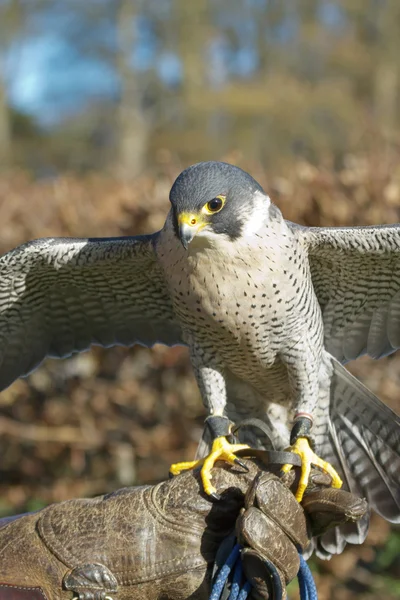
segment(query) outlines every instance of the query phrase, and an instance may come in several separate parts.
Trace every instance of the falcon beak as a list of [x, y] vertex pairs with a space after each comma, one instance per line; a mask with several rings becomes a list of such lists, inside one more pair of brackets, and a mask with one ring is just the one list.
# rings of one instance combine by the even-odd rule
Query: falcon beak
[[200, 216], [198, 215], [186, 213], [181, 213], [178, 217], [179, 238], [186, 251], [189, 245], [195, 236], [206, 224], [202, 221]]

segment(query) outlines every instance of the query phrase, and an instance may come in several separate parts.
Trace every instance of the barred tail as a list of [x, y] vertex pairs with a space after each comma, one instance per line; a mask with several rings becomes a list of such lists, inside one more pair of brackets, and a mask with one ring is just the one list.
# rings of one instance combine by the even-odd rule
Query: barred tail
[[[333, 371], [330, 390], [329, 419], [320, 415], [320, 427], [315, 423], [318, 434], [316, 441], [316, 453], [334, 466], [342, 477], [345, 488], [359, 496], [366, 498], [371, 508], [387, 520], [394, 523], [400, 523], [400, 418], [342, 366], [339, 362], [332, 358]], [[349, 523], [325, 534], [318, 542], [319, 555], [340, 553], [347, 542], [361, 544], [367, 535], [369, 518], [367, 516], [357, 523]]]

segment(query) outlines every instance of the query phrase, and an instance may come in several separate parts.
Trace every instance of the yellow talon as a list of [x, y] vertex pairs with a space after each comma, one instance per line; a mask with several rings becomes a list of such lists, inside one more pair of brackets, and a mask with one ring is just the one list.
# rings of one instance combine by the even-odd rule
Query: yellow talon
[[211, 481], [211, 470], [216, 462], [220, 460], [225, 461], [233, 465], [237, 459], [234, 453], [248, 448], [248, 446], [243, 444], [231, 444], [227, 441], [226, 437], [222, 436], [215, 439], [213, 442], [210, 454], [206, 457], [200, 460], [173, 464], [170, 468], [170, 474], [177, 475], [183, 471], [196, 468], [201, 466], [201, 477], [204, 491], [208, 495], [217, 495], [216, 490]]
[[197, 460], [172, 464], [170, 467], [170, 473], [174, 476], [179, 475], [182, 471], [187, 470], [195, 469], [197, 467], [201, 466], [202, 463], [204, 463], [204, 459], [200, 459], [202, 460]]
[[[305, 491], [307, 487], [312, 464], [319, 467], [331, 476], [332, 480], [332, 487], [337, 488], [341, 488], [343, 482], [336, 471], [331, 465], [320, 458], [311, 450], [308, 439], [300, 436], [293, 445], [287, 450], [298, 454], [301, 458], [302, 462], [300, 479], [295, 496], [297, 501], [301, 502]], [[292, 469], [293, 465], [289, 464], [285, 464], [282, 468], [283, 473], [287, 473]]]

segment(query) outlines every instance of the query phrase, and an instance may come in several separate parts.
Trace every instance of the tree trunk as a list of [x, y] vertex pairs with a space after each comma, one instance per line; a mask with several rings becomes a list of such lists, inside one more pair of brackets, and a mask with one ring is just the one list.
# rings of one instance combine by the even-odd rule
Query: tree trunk
[[117, 15], [117, 25], [118, 45], [116, 66], [120, 82], [120, 96], [117, 111], [117, 156], [115, 168], [116, 173], [122, 178], [127, 179], [133, 178], [143, 171], [145, 164], [149, 135], [149, 129], [143, 105], [143, 92], [141, 88], [139, 75], [132, 70], [131, 63], [134, 49], [135, 37], [135, 18], [137, 14], [137, 3], [133, 0], [119, 0]]
[[0, 79], [0, 170], [9, 167], [11, 163], [11, 133], [10, 112], [7, 101], [7, 97], [5, 87], [2, 81]]
[[398, 69], [397, 65], [389, 63], [383, 63], [377, 67], [375, 78], [375, 112], [380, 126], [384, 134], [390, 138], [394, 135], [397, 123], [398, 103], [398, 94], [399, 84]]

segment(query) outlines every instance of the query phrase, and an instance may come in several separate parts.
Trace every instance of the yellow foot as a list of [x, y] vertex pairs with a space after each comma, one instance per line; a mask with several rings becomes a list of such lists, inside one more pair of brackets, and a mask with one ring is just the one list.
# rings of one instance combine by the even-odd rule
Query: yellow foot
[[[305, 491], [307, 487], [312, 464], [319, 467], [331, 476], [332, 480], [332, 487], [337, 488], [341, 488], [343, 482], [336, 471], [331, 465], [320, 458], [311, 450], [308, 439], [300, 436], [296, 441], [293, 446], [289, 447], [288, 450], [297, 454], [301, 457], [302, 462], [300, 479], [296, 494], [295, 495], [297, 501], [301, 502]], [[293, 465], [287, 464], [282, 467], [282, 472], [287, 473], [292, 469]]]
[[238, 464], [246, 469], [246, 467], [242, 461], [235, 456], [235, 452], [249, 448], [247, 445], [241, 444], [232, 445], [227, 441], [226, 437], [219, 437], [214, 440], [210, 454], [206, 457], [200, 460], [178, 463], [171, 465], [170, 472], [173, 475], [177, 475], [183, 471], [195, 468], [201, 466], [201, 477], [204, 491], [209, 495], [217, 499], [219, 498], [215, 488], [211, 482], [211, 470], [216, 462], [220, 460], [225, 461], [231, 464]]

